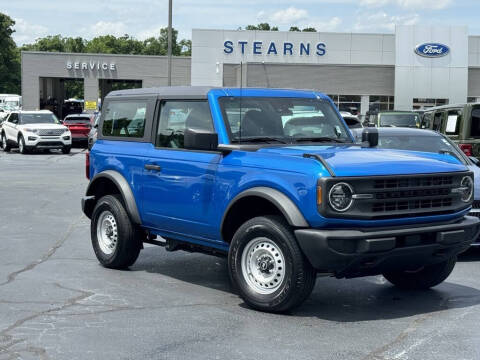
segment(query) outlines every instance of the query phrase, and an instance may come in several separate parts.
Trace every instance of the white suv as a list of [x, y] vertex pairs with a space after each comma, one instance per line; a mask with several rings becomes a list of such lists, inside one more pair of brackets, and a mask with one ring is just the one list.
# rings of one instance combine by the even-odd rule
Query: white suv
[[3, 150], [7, 152], [13, 147], [18, 147], [21, 153], [24, 154], [34, 149], [61, 149], [64, 154], [68, 154], [71, 150], [72, 138], [71, 134], [67, 127], [62, 125], [53, 113], [47, 110], [39, 111], [12, 111], [3, 123], [1, 131], [1, 143]]

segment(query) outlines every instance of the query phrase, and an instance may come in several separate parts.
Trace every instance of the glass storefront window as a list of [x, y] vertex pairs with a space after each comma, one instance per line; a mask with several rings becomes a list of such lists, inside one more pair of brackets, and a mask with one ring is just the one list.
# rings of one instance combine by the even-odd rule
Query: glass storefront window
[[349, 112], [354, 115], [360, 114], [361, 99], [361, 95], [328, 95], [333, 101], [339, 110]]
[[423, 109], [424, 109], [436, 106], [447, 105], [448, 103], [448, 99], [443, 99], [423, 98], [414, 98], [413, 101], [413, 106], [412, 106], [414, 110]]
[[370, 95], [369, 98], [369, 111], [372, 112], [384, 111], [393, 110], [394, 108], [394, 96], [386, 96], [374, 95]]

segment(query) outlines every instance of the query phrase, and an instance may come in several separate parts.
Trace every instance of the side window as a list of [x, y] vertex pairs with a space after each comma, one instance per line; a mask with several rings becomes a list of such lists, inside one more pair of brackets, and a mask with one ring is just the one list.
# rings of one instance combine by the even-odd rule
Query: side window
[[16, 124], [20, 123], [19, 122], [19, 120], [18, 113], [11, 113], [10, 118], [9, 116], [8, 122]]
[[432, 113], [426, 113], [428, 112], [424, 113], [422, 121], [422, 126], [420, 127], [424, 128], [429, 129], [431, 124], [431, 121]]
[[214, 130], [209, 104], [206, 100], [199, 101], [195, 100], [191, 101], [185, 100], [180, 101], [176, 100], [162, 102], [159, 122], [156, 140], [156, 147], [179, 148], [184, 148], [184, 133], [187, 128], [213, 132]]
[[442, 122], [442, 117], [443, 113], [441, 112], [436, 112], [434, 115], [433, 124], [433, 128], [431, 128], [435, 131], [440, 131]]
[[476, 106], [472, 108], [471, 119], [471, 137], [480, 137], [480, 107]]
[[144, 136], [146, 116], [147, 102], [142, 100], [129, 101], [113, 101], [109, 102], [105, 113], [105, 117], [103, 123], [102, 132], [103, 136], [141, 138]]

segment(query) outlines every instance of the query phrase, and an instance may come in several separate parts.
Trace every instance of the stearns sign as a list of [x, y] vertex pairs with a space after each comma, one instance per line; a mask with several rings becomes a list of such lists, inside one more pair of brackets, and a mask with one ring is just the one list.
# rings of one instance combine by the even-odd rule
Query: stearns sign
[[80, 70], [101, 71], [99, 70], [108, 71], [116, 71], [117, 67], [115, 63], [104, 62], [98, 61], [93, 61], [91, 60], [87, 62], [83, 61], [82, 62], [78, 61], [67, 61], [66, 64], [66, 69], [69, 70]]
[[295, 43], [286, 41], [284, 42], [278, 42], [270, 41], [266, 42], [260, 41], [254, 41], [250, 43], [247, 41], [236, 41], [226, 40], [223, 44], [223, 52], [226, 54], [234, 54], [235, 52], [239, 52], [243, 55], [249, 53], [255, 55], [281, 55], [285, 56], [302, 55], [309, 56], [313, 55], [318, 56], [323, 56], [326, 52], [326, 44], [322, 42], [305, 42]]

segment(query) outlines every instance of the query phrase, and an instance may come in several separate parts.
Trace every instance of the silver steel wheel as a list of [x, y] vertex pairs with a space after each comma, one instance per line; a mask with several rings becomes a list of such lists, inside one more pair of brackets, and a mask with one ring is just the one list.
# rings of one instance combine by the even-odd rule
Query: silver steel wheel
[[100, 248], [102, 252], [108, 255], [112, 254], [115, 250], [117, 245], [118, 237], [118, 230], [116, 221], [114, 215], [109, 211], [105, 211], [100, 214], [97, 224], [97, 237]]
[[24, 147], [24, 146], [21, 136], [18, 140], [19, 151], [22, 153], [23, 153]]
[[6, 148], [6, 139], [5, 135], [2, 135], [2, 139], [1, 137], [2, 143], [1, 142], [2, 149], [4, 149]]
[[283, 253], [277, 245], [272, 240], [262, 237], [253, 239], [247, 244], [242, 254], [241, 264], [242, 274], [249, 287], [259, 294], [270, 294], [278, 290], [285, 278], [285, 259]]

